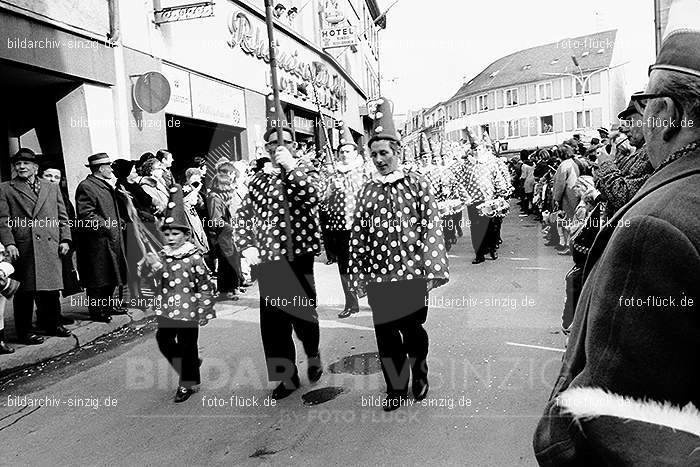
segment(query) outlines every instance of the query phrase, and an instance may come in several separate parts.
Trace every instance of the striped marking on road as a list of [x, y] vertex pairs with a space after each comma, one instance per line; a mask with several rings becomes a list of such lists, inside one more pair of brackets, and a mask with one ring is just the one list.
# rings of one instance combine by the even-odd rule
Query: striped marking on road
[[554, 268], [536, 267], [517, 267], [514, 269], [519, 270], [541, 270], [552, 271], [559, 270]]
[[[231, 307], [227, 309], [222, 307], [222, 310], [217, 310], [217, 316], [216, 320], [220, 320], [235, 321], [251, 323], [259, 323], [259, 313], [257, 309], [249, 308], [238, 309]], [[374, 328], [370, 327], [352, 324], [346, 320], [340, 321], [319, 319], [319, 327], [326, 329], [341, 329], [341, 328], [365, 331], [374, 331]], [[359, 314], [354, 316], [362, 315], [362, 313], [358, 313]], [[368, 312], [366, 316], [370, 315]]]
[[516, 261], [529, 261], [532, 259], [530, 258], [525, 258], [509, 257], [504, 258], [509, 260]]
[[565, 349], [556, 348], [541, 346], [517, 343], [509, 342], [504, 343], [507, 345], [522, 347], [538, 349], [543, 350], [548, 350], [563, 353], [565, 352]]

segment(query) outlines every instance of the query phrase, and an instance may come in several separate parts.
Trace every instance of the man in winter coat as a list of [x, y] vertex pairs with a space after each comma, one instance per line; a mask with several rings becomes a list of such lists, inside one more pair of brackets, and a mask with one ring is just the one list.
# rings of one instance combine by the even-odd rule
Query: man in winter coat
[[21, 149], [11, 158], [17, 175], [10, 181], [0, 184], [0, 242], [5, 246], [16, 271], [13, 277], [21, 283], [14, 299], [15, 324], [19, 342], [28, 345], [41, 344], [43, 339], [30, 332], [34, 303], [36, 302], [39, 319], [47, 334], [63, 337], [70, 337], [70, 332], [59, 324], [60, 308], [59, 292], [63, 288], [61, 256], [67, 255], [70, 249], [71, 235], [66, 209], [58, 185], [51, 184], [38, 178], [38, 164], [36, 155], [30, 149]]
[[90, 315], [95, 321], [111, 322], [110, 314], [119, 313], [110, 299], [116, 287], [126, 284], [127, 266], [122, 233], [122, 221], [118, 208], [117, 193], [114, 186], [115, 180], [109, 156], [103, 152], [88, 157], [88, 166], [92, 172], [78, 186], [76, 192], [77, 227], [80, 233], [80, 240], [77, 245], [78, 268], [89, 302]]

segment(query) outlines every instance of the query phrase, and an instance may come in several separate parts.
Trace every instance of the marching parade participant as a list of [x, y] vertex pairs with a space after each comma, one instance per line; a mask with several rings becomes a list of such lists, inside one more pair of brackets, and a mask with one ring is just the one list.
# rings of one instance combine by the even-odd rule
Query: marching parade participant
[[182, 188], [178, 185], [173, 185], [170, 189], [170, 198], [167, 205], [162, 229], [165, 244], [160, 254], [148, 253], [145, 262], [147, 274], [156, 277], [158, 288], [156, 316], [158, 327], [155, 337], [161, 352], [179, 376], [179, 384], [174, 399], [176, 403], [183, 402], [196, 392], [200, 381], [200, 372], [201, 360], [198, 353], [199, 328], [215, 317], [213, 295], [216, 289], [210, 272], [205, 262], [201, 251], [191, 240], [191, 228], [186, 211]]
[[456, 183], [454, 172], [446, 164], [447, 153], [445, 153], [444, 142], [440, 144], [440, 150], [435, 153], [435, 167], [432, 172], [432, 188], [435, 196], [439, 211], [444, 233], [446, 250], [449, 252], [451, 248], [457, 241], [457, 225], [459, 214], [464, 206], [461, 199], [465, 196], [460, 193], [461, 185]]
[[[244, 258], [256, 268], [260, 297], [260, 327], [269, 380], [281, 382], [272, 392], [273, 399], [285, 398], [300, 387], [292, 331], [300, 338], [308, 359], [307, 375], [311, 382], [319, 381], [323, 371], [319, 351], [319, 332], [313, 264], [315, 255], [320, 251], [320, 234], [315, 213], [319, 203], [318, 175], [302, 167], [294, 156], [293, 133], [286, 121], [277, 121], [274, 102], [271, 95], [267, 99], [268, 115], [267, 130], [264, 135], [267, 150], [273, 163], [272, 169], [258, 171], [249, 181], [249, 192], [239, 211], [236, 242]], [[283, 142], [278, 142], [276, 125], [282, 126]]]
[[387, 396], [383, 403], [384, 411], [394, 410], [405, 404], [410, 372], [412, 376], [412, 392], [417, 401], [424, 399], [428, 391], [427, 367], [428, 335], [423, 326], [426, 320], [428, 294], [430, 290], [446, 283], [449, 277], [447, 261], [438, 211], [435, 199], [425, 178], [417, 173], [398, 169], [402, 154], [399, 138], [394, 127], [391, 104], [388, 100], [379, 98], [369, 145], [372, 159], [379, 173], [377, 178], [367, 183], [360, 194], [351, 239], [351, 253], [350, 268], [354, 289], [361, 294], [366, 292], [372, 312], [381, 366], [387, 386]]
[[456, 175], [456, 179], [462, 186], [465, 195], [464, 200], [467, 205], [471, 234], [472, 243], [475, 253], [475, 258], [471, 264], [479, 264], [485, 262], [485, 256], [488, 252], [493, 260], [497, 259], [497, 226], [493, 219], [493, 214], [496, 201], [506, 196], [508, 190], [491, 150], [487, 148], [485, 144], [477, 144], [470, 129], [466, 129], [471, 148], [467, 153], [471, 153], [463, 163]]
[[357, 196], [366, 181], [363, 172], [363, 162], [358, 153], [357, 147], [347, 126], [343, 123], [341, 127], [341, 134], [338, 150], [339, 160], [334, 171], [329, 174], [326, 181], [326, 190], [323, 197], [326, 214], [323, 227], [328, 233], [333, 256], [337, 258], [342, 287], [345, 295], [345, 303], [343, 311], [338, 314], [338, 318], [346, 318], [359, 311], [357, 294], [350, 289], [350, 281], [348, 273], [348, 267], [350, 244], [350, 236], [356, 205]]

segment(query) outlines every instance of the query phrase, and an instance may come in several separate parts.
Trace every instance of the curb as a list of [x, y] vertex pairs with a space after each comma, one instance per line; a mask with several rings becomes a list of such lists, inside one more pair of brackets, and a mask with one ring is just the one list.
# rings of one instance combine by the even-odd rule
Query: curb
[[143, 310], [130, 308], [126, 315], [114, 315], [110, 323], [103, 323], [88, 321], [77, 321], [75, 325], [66, 326], [72, 333], [70, 337], [45, 337], [44, 344], [31, 346], [18, 346], [10, 341], [10, 345], [15, 349], [15, 353], [0, 356], [0, 375], [4, 376], [22, 368], [34, 365], [59, 356], [84, 346], [104, 336], [133, 323], [139, 322], [156, 314], [152, 312], [144, 312]]

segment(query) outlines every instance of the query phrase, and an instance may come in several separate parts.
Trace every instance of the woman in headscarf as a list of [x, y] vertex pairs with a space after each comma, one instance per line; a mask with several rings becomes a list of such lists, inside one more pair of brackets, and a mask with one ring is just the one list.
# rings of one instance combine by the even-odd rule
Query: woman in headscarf
[[185, 173], [186, 180], [182, 188], [184, 198], [185, 212], [190, 228], [191, 242], [205, 255], [209, 250], [209, 243], [201, 220], [198, 214], [198, 209], [199, 211], [206, 202], [201, 194], [203, 187], [203, 175], [199, 168], [188, 168]]
[[217, 277], [217, 287], [221, 297], [225, 297], [229, 300], [238, 300], [235, 294], [239, 284], [237, 272], [234, 268], [236, 253], [233, 238], [234, 233], [233, 224], [235, 218], [231, 208], [233, 199], [236, 195], [233, 180], [228, 174], [218, 173], [212, 181], [207, 199], [209, 216], [209, 227], [213, 233], [211, 248], [215, 253], [217, 261], [216, 273]]
[[[163, 179], [164, 166], [161, 162], [154, 158], [150, 158], [143, 162], [139, 169], [138, 175], [142, 176], [138, 179], [138, 183], [142, 188], [152, 199], [154, 214], [157, 220], [160, 221], [166, 208], [169, 198], [169, 191]], [[158, 229], [161, 227], [159, 223]]]

